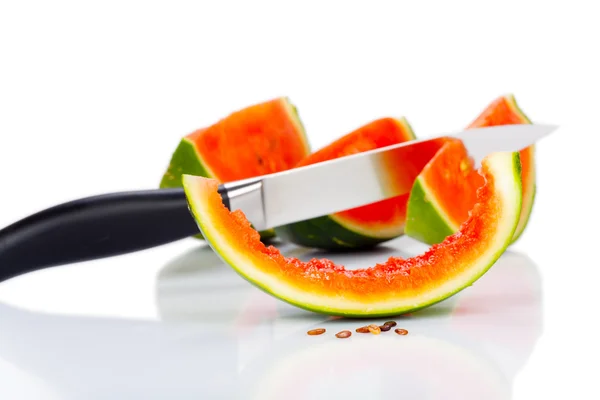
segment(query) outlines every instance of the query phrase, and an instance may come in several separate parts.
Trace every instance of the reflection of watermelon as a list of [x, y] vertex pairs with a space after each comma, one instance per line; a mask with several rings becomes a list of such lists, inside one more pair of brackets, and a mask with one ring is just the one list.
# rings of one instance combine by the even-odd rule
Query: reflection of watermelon
[[[209, 127], [200, 129], [184, 137], [172, 156], [169, 166], [160, 183], [160, 188], [182, 187], [181, 177], [184, 173], [215, 179], [220, 182], [226, 182], [258, 176], [290, 169], [307, 156], [311, 151], [303, 126], [295, 108], [286, 97], [282, 97], [247, 107], [227, 116]], [[273, 231], [261, 232], [263, 239], [274, 236]]]
[[[325, 249], [354, 248], [369, 247], [399, 236], [403, 233], [408, 194], [364, 206], [275, 228], [278, 237], [302, 246]], [[296, 167], [300, 167], [353, 154], [401, 143], [415, 138], [413, 131], [406, 119], [382, 118], [365, 125], [342, 137], [304, 159]], [[347, 172], [352, 175], [352, 170]]]
[[[392, 332], [376, 336], [355, 334], [349, 339], [341, 340], [333, 337], [334, 332], [320, 337], [307, 337], [305, 332], [294, 334], [270, 346], [240, 372], [241, 390], [250, 399], [262, 400], [297, 399], [384, 399], [388, 398], [421, 399], [474, 399], [497, 400], [509, 398], [512, 386], [492, 359], [478, 349], [477, 345], [452, 342], [456, 338], [436, 337], [428, 332], [424, 334], [410, 334], [402, 338]], [[329, 329], [338, 325], [328, 324]], [[298, 385], [300, 379], [304, 384]]]
[[[464, 292], [456, 298], [455, 307], [451, 313], [448, 328], [468, 341], [474, 343], [481, 343], [503, 368], [513, 376], [524, 366], [543, 330], [542, 293], [540, 271], [530, 258], [522, 254], [510, 252], [506, 252], [498, 263], [470, 290]], [[493, 313], [489, 312], [490, 307], [494, 309]]]
[[[230, 266], [246, 279], [268, 293], [301, 308], [328, 314], [364, 317], [397, 315], [423, 308], [447, 298], [473, 283], [492, 266], [508, 246], [518, 224], [522, 198], [519, 153], [495, 153], [482, 161], [482, 172], [486, 178], [486, 184], [478, 192], [478, 199], [469, 216], [457, 234], [447, 237], [443, 243], [432, 247], [422, 255], [406, 259], [395, 257], [369, 268], [349, 270], [326, 259], [305, 261], [283, 255], [273, 246], [265, 246], [242, 212], [238, 209], [232, 212], [225, 207], [219, 194], [217, 181], [184, 174], [183, 183], [192, 213], [209, 244]], [[465, 149], [459, 140], [451, 140], [457, 147]]]
[[[476, 190], [483, 182], [481, 176], [474, 170], [472, 161], [466, 153], [459, 153], [442, 149], [423, 170], [417, 179], [410, 195], [407, 210], [406, 234], [416, 239], [429, 244], [440, 243], [447, 236], [457, 231], [462, 223], [467, 219], [468, 214], [476, 200]], [[512, 95], [506, 95], [495, 100], [470, 124], [469, 128], [514, 124], [531, 123], [520, 109]], [[513, 238], [513, 243], [521, 235], [527, 224], [533, 205], [535, 189], [534, 145], [520, 151], [522, 171], [523, 202], [519, 224]]]

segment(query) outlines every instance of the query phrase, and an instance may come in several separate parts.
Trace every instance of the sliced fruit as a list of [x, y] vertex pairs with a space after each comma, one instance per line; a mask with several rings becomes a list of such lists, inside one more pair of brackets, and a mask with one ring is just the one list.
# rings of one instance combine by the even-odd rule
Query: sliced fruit
[[408, 236], [428, 244], [440, 243], [448, 236], [456, 232], [462, 223], [468, 218], [468, 214], [477, 200], [477, 189], [482, 186], [484, 179], [473, 167], [473, 163], [464, 146], [460, 143], [449, 141], [441, 148], [424, 168], [416, 179], [410, 194], [407, 209], [407, 218], [405, 232]]
[[264, 245], [241, 210], [230, 211], [223, 204], [218, 191], [218, 181], [187, 175], [183, 176], [183, 184], [193, 216], [209, 244], [222, 259], [247, 280], [271, 295], [301, 308], [331, 315], [363, 317], [399, 315], [426, 307], [449, 297], [473, 283], [493, 265], [509, 244], [518, 223], [521, 205], [520, 161], [518, 153], [495, 153], [484, 159], [481, 170], [486, 182], [478, 191], [477, 201], [467, 219], [456, 234], [448, 236], [441, 244], [434, 245], [423, 254], [407, 259], [392, 256], [386, 261], [369, 268], [349, 270], [326, 259], [312, 259], [308, 263], [292, 257], [284, 257], [276, 247]]
[[[286, 96], [250, 106], [232, 113], [209, 127], [199, 129], [182, 138], [171, 159], [170, 164], [160, 183], [161, 188], [182, 187], [182, 174], [190, 174], [214, 179], [222, 183], [258, 176], [290, 169], [296, 165], [310, 153], [310, 148], [304, 128], [296, 109]], [[260, 233], [263, 240], [274, 236], [273, 229]]]
[[[517, 124], [529, 124], [532, 122], [523, 112], [518, 105], [513, 94], [509, 94], [498, 98], [489, 105], [468, 127], [473, 128], [502, 125]], [[533, 207], [536, 191], [535, 145], [532, 145], [520, 151], [520, 156], [522, 168], [521, 174], [523, 191], [523, 201], [520, 220], [513, 239], [513, 243], [519, 238], [527, 226]]]
[[[409, 236], [428, 244], [440, 243], [447, 236], [457, 231], [466, 219], [476, 200], [476, 190], [482, 184], [481, 176], [474, 170], [473, 161], [465, 152], [453, 144], [449, 144], [438, 153], [423, 170], [415, 182], [408, 201], [405, 233]], [[513, 95], [506, 95], [495, 99], [467, 128], [473, 128], [502, 125], [532, 123], [518, 107]], [[536, 190], [535, 182], [534, 145], [520, 151], [523, 199], [520, 220], [512, 241], [513, 243], [520, 237], [526, 226], [532, 210]]]
[[[408, 194], [360, 207], [275, 228], [276, 235], [284, 240], [303, 246], [324, 249], [341, 249], [370, 247], [382, 242], [395, 238], [403, 234], [406, 215], [406, 203], [408, 199]], [[413, 131], [406, 118], [381, 118], [359, 128], [333, 142], [302, 160], [296, 167], [304, 166], [396, 144], [415, 139]], [[352, 170], [347, 172], [352, 175]]]

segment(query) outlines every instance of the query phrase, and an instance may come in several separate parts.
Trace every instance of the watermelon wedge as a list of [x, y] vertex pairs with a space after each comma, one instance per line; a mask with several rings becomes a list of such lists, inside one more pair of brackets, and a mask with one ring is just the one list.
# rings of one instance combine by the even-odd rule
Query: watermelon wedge
[[284, 257], [276, 247], [264, 245], [241, 210], [230, 211], [224, 205], [218, 192], [218, 181], [197, 176], [183, 175], [183, 184], [193, 216], [209, 244], [218, 255], [245, 279], [275, 297], [306, 310], [333, 315], [361, 317], [389, 316], [412, 312], [443, 300], [468, 287], [488, 270], [503, 253], [510, 243], [518, 224], [522, 200], [519, 153], [494, 153], [483, 160], [481, 171], [486, 183], [477, 191], [477, 200], [469, 216], [456, 233], [447, 237], [442, 243], [434, 245], [423, 254], [407, 259], [394, 257], [368, 268], [349, 270], [326, 259], [315, 259], [305, 262], [293, 257]]
[[[406, 205], [408, 198], [407, 194], [364, 206], [275, 228], [276, 235], [284, 240], [302, 246], [329, 250], [340, 249], [357, 249], [371, 247], [385, 241], [390, 240], [403, 234], [406, 217]], [[373, 121], [336, 140], [325, 147], [303, 159], [296, 167], [300, 167], [379, 148], [415, 139], [414, 133], [406, 118], [382, 118]]]
[[[182, 175], [188, 174], [211, 178], [223, 183], [278, 172], [292, 168], [310, 153], [310, 146], [302, 123], [295, 107], [287, 97], [280, 97], [236, 111], [210, 126], [199, 129], [182, 138], [172, 157], [160, 183], [161, 188], [182, 187]], [[273, 229], [261, 233], [262, 239], [269, 239], [275, 236]]]
[[[466, 219], [476, 200], [476, 190], [482, 183], [482, 178], [474, 169], [472, 159], [453, 144], [447, 144], [426, 166], [416, 180], [409, 197], [405, 230], [406, 235], [428, 244], [441, 243], [446, 236], [456, 232]], [[505, 95], [494, 100], [467, 128], [473, 128], [503, 125], [532, 123], [518, 106], [513, 95]], [[532, 211], [536, 191], [535, 180], [534, 145], [520, 151], [522, 188], [523, 196], [519, 223], [513, 238], [513, 243], [519, 238], [525, 229]]]

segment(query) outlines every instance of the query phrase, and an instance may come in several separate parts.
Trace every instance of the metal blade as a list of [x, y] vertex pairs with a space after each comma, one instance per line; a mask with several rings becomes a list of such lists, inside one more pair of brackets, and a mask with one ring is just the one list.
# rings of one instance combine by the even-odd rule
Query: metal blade
[[[249, 182], [241, 190], [251, 194], [240, 197], [239, 201], [232, 201], [233, 208], [241, 208], [246, 214], [257, 230], [270, 228], [350, 209], [397, 196], [409, 193], [416, 178], [423, 168], [444, 143], [444, 138], [449, 136], [461, 139], [470, 155], [478, 165], [485, 156], [491, 153], [501, 151], [518, 151], [531, 145], [558, 127], [549, 125], [521, 124], [471, 129], [408, 142], [339, 158], [332, 160], [247, 180]], [[262, 208], [258, 205], [262, 201]]]
[[521, 150], [531, 145], [558, 128], [557, 126], [549, 125], [521, 124], [506, 125], [466, 130], [455, 134], [448, 135], [462, 140], [467, 150], [475, 162], [476, 167], [480, 165], [482, 159], [486, 156], [494, 152], [513, 151]]

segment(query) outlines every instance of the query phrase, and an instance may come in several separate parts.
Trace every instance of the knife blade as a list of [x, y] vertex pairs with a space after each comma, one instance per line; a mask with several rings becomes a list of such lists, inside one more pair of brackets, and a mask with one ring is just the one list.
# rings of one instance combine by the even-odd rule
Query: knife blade
[[[444, 137], [455, 137], [462, 140], [471, 156], [477, 162], [490, 153], [497, 151], [518, 151], [533, 144], [557, 128], [552, 125], [526, 124], [480, 128], [448, 133], [343, 157], [333, 160], [259, 177], [221, 184], [219, 190], [224, 203], [231, 210], [242, 209], [257, 231], [365, 205], [409, 192], [415, 178], [444, 142]], [[112, 193], [89, 197], [64, 203], [33, 214], [0, 230], [0, 281], [38, 269], [130, 253], [169, 243], [198, 234], [199, 230], [189, 210], [188, 201], [182, 188]]]
[[523, 124], [488, 127], [447, 133], [433, 137], [403, 143], [347, 156], [307, 166], [222, 185], [226, 193], [230, 209], [241, 209], [258, 231], [354, 208], [410, 192], [414, 181], [422, 169], [445, 142], [446, 136], [461, 139], [477, 166], [487, 154], [499, 151], [520, 151], [557, 129], [552, 125]]

